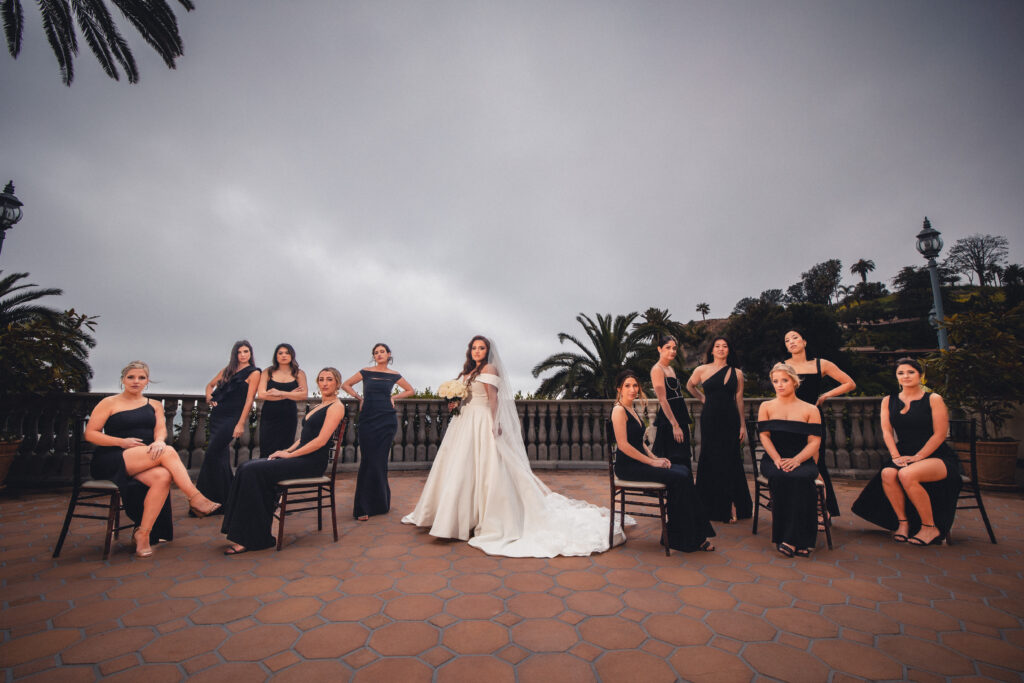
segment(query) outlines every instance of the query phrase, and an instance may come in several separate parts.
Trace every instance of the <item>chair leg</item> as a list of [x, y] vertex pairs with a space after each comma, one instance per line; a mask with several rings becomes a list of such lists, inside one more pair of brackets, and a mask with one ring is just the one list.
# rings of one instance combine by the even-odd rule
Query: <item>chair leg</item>
[[666, 492], [664, 491], [659, 491], [659, 507], [661, 526], [662, 536], [664, 539], [663, 544], [666, 557], [670, 556], [670, 547], [668, 541], [668, 522]]
[[333, 538], [334, 542], [337, 542], [339, 538], [338, 533], [337, 520], [336, 516], [335, 495], [333, 481], [329, 490], [329, 503], [330, 507], [333, 532]]
[[317, 488], [317, 509], [318, 531], [322, 531], [323, 527], [323, 487], [319, 486]]
[[120, 497], [118, 492], [113, 492], [110, 497], [110, 502], [108, 510], [108, 518], [104, 541], [103, 561], [107, 560], [109, 556], [114, 530], [119, 524]]
[[831, 533], [831, 517], [826, 505], [826, 494], [824, 488], [818, 488], [818, 503], [819, 511], [822, 521], [822, 525], [826, 538], [828, 550], [833, 550], [833, 543]]
[[974, 493], [977, 503], [977, 505], [991, 541], [994, 545], [997, 543], [995, 535], [983, 503], [979, 489], [975, 488]]
[[608, 533], [609, 549], [613, 548], [614, 532], [615, 504], [615, 496], [613, 491], [610, 503], [609, 510], [609, 529]]
[[54, 559], [58, 558], [67, 535], [69, 528], [77, 502], [79, 491], [75, 490], [72, 494], [62, 528], [52, 556]]
[[283, 545], [284, 527], [285, 522], [288, 491], [285, 489], [282, 493], [280, 501], [279, 519], [276, 550], [280, 551]]
[[[759, 517], [759, 513], [761, 506], [760, 483], [755, 479], [755, 483], [754, 504], [752, 526], [752, 534], [757, 536]], [[756, 471], [755, 476], [756, 478]]]

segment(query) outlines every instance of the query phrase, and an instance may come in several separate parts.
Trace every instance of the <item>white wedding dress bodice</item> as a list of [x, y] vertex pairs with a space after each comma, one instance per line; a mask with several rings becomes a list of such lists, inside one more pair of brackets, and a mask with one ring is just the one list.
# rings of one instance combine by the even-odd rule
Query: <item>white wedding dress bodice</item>
[[[552, 557], [560, 555], [587, 555], [608, 550], [609, 510], [555, 493], [531, 472], [519, 434], [495, 438], [492, 413], [485, 384], [497, 386], [502, 380], [495, 375], [481, 374], [469, 385], [470, 393], [461, 408], [461, 414], [451, 419], [416, 507], [402, 522], [430, 528], [429, 533], [436, 537], [461, 539], [489, 554], [513, 557]], [[614, 544], [622, 543], [626, 539], [617, 521], [614, 530]], [[519, 448], [510, 447], [508, 436], [518, 440]]]

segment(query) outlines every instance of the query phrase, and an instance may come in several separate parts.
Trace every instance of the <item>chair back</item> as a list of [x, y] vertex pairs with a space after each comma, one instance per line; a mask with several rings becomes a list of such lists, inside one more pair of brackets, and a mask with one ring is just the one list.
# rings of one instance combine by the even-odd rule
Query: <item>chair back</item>
[[967, 454], [954, 448], [963, 472], [968, 473], [973, 485], [977, 486], [977, 421], [973, 419], [949, 419], [949, 441], [970, 444]]
[[72, 429], [73, 468], [72, 475], [72, 481], [74, 489], [79, 489], [84, 481], [91, 479], [89, 472], [94, 445], [84, 440], [84, 430], [88, 420], [88, 416], [76, 411], [72, 416], [70, 428]]
[[342, 450], [344, 446], [344, 437], [349, 419], [346, 415], [339, 423], [337, 430], [332, 438], [333, 440], [329, 452], [328, 477], [334, 482], [336, 474], [338, 460], [340, 459]]
[[745, 424], [753, 468], [753, 473], [756, 478], [759, 472], [759, 455], [764, 455], [764, 450], [761, 444], [758, 425], [758, 420], [746, 420]]
[[612, 422], [610, 418], [605, 420], [605, 440], [608, 447], [607, 463], [608, 467], [609, 476], [614, 482], [614, 464], [617, 453], [617, 443]]

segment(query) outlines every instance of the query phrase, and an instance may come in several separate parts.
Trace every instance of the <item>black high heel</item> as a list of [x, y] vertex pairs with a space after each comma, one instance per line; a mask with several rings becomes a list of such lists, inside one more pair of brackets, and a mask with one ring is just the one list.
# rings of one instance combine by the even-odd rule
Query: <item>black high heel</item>
[[[904, 543], [908, 542], [908, 536], [903, 534], [899, 534], [894, 532], [892, 535], [892, 541], [899, 543]], [[898, 523], [904, 523], [908, 521], [905, 519], [897, 519]]]
[[[944, 535], [940, 533], [940, 534], [930, 541], [924, 541], [916, 536], [916, 535], [909, 538], [907, 542], [911, 545], [920, 546], [940, 545], [945, 541]], [[929, 525], [923, 524], [920, 526], [924, 527], [935, 528], [935, 525]]]

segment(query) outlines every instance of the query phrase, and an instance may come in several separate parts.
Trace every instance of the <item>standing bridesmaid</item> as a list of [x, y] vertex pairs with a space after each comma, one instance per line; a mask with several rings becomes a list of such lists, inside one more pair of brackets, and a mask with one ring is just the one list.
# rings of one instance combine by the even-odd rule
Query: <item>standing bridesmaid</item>
[[249, 415], [259, 382], [260, 372], [252, 363], [253, 353], [251, 344], [245, 340], [239, 340], [233, 346], [229, 362], [211, 381], [205, 388], [206, 402], [212, 407], [209, 425], [209, 441], [197, 481], [198, 488], [211, 500], [222, 503], [227, 500], [232, 478], [230, 458], [230, 446], [233, 439], [240, 437], [248, 426]]
[[298, 422], [298, 402], [308, 399], [307, 379], [304, 371], [300, 370], [296, 360], [294, 348], [290, 344], [280, 343], [275, 350], [272, 365], [261, 373], [257, 397], [263, 401], [259, 429], [259, 444], [261, 457], [266, 457], [275, 452], [285, 449], [293, 443]]
[[[398, 427], [394, 400], [410, 397], [414, 392], [413, 387], [396, 371], [388, 367], [394, 361], [388, 344], [378, 343], [372, 349], [374, 366], [365, 368], [345, 381], [341, 389], [361, 402], [358, 423], [358, 435], [361, 455], [354, 498], [353, 516], [360, 521], [366, 521], [370, 516], [387, 513], [390, 509], [390, 492], [387, 473], [389, 453]], [[360, 396], [352, 387], [362, 381], [364, 395]], [[392, 389], [396, 383], [402, 388], [400, 393], [392, 395]]]
[[696, 368], [687, 383], [687, 390], [702, 402], [701, 425], [701, 450], [697, 474], [696, 487], [710, 520], [731, 523], [752, 517], [752, 502], [743, 466], [741, 445], [746, 436], [743, 414], [743, 374], [734, 364], [729, 343], [725, 337], [716, 337], [708, 348], [705, 364]]
[[[839, 516], [840, 513], [825, 458], [825, 454], [828, 431], [826, 427], [822, 407], [826, 400], [853, 391], [857, 384], [833, 362], [819, 357], [812, 360], [807, 359], [807, 342], [801, 333], [795, 330], [789, 330], [784, 337], [785, 345], [791, 357], [785, 362], [796, 370], [800, 381], [796, 391], [797, 398], [818, 407], [822, 426], [819, 444], [820, 452], [816, 459], [818, 468], [826, 487], [826, 504], [831, 516]], [[822, 392], [823, 381], [826, 376], [836, 381], [839, 385], [827, 392]]]
[[659, 360], [651, 369], [650, 374], [653, 389], [659, 403], [660, 409], [655, 420], [656, 433], [651, 449], [655, 456], [668, 459], [675, 465], [684, 465], [692, 474], [692, 467], [690, 450], [689, 415], [679, 381], [671, 365], [678, 352], [678, 340], [673, 336], [667, 335], [662, 337], [658, 346]]

